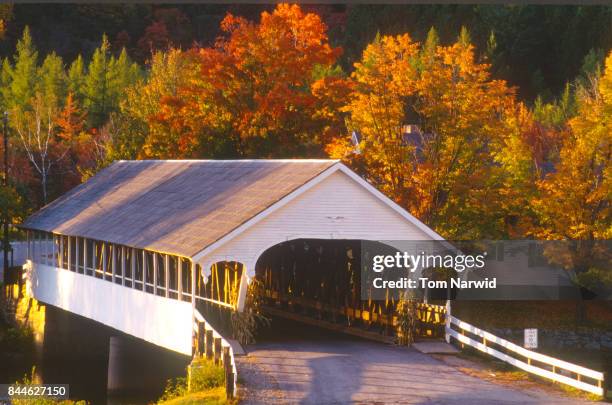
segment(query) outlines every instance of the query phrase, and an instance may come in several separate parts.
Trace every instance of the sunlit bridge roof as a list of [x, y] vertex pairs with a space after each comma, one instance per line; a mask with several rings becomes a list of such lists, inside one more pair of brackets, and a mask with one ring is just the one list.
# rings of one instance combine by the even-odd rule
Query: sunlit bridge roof
[[26, 220], [22, 227], [66, 235], [77, 236], [190, 257], [213, 243], [337, 163], [335, 160], [193, 160], [167, 161], [119, 161], [104, 169], [92, 178], [41, 209]]

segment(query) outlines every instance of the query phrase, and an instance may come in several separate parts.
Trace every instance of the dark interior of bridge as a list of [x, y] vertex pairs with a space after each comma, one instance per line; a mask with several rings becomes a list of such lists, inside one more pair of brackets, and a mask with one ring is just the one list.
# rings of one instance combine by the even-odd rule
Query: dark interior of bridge
[[[277, 244], [266, 250], [257, 261], [255, 280], [259, 287], [263, 312], [269, 317], [290, 319], [317, 327], [385, 341], [392, 341], [395, 334], [397, 298], [389, 293], [382, 299], [373, 299], [370, 290], [361, 288], [362, 256], [367, 257], [373, 244], [378, 252], [394, 253], [395, 249], [378, 242], [363, 242], [359, 240], [296, 239]], [[229, 304], [235, 301], [242, 269], [241, 264], [234, 262], [225, 262], [214, 265], [206, 282], [198, 283], [197, 287], [204, 295]], [[199, 302], [198, 307], [218, 329], [232, 335], [230, 309], [208, 302]], [[422, 330], [424, 335], [437, 335], [439, 327]]]

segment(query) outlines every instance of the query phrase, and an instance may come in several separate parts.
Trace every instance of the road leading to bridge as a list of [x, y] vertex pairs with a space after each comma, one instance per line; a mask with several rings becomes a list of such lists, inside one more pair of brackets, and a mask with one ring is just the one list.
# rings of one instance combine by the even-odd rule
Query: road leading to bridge
[[372, 404], [468, 404], [472, 405], [489, 404], [566, 404], [587, 403], [562, 396], [550, 390], [515, 388], [487, 381], [469, 375], [446, 363], [412, 349], [392, 346], [322, 332], [318, 334], [296, 325], [290, 327], [285, 324], [282, 328], [275, 327], [277, 338], [265, 338], [249, 348], [249, 356], [240, 358], [238, 365], [243, 387], [242, 397], [245, 404], [344, 404], [349, 403]]

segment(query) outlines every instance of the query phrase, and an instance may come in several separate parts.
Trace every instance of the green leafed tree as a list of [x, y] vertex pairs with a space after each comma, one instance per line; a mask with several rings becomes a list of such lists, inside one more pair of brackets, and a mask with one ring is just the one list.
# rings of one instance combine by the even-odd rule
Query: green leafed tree
[[66, 85], [67, 78], [63, 61], [57, 54], [52, 53], [44, 59], [42, 66], [38, 69], [40, 81], [38, 90], [48, 99], [61, 100], [65, 99], [67, 90]]
[[11, 72], [11, 100], [9, 100], [9, 105], [24, 106], [34, 95], [35, 90], [37, 86], [38, 76], [37, 66], [38, 60], [38, 53], [32, 41], [29, 28], [26, 26], [23, 33], [22, 38], [18, 41], [16, 53], [14, 60], [14, 66]]
[[111, 105], [113, 109], [117, 108], [127, 87], [137, 82], [141, 76], [139, 66], [130, 60], [130, 59], [124, 47], [117, 59], [111, 59], [110, 78], [110, 97]]
[[8, 58], [4, 58], [2, 61], [2, 65], [0, 69], [0, 106], [4, 112], [9, 108], [9, 104], [12, 96], [11, 88], [12, 74], [12, 67], [10, 62]]
[[120, 96], [127, 86], [137, 80], [140, 74], [138, 66], [130, 60], [125, 49], [121, 53], [119, 58], [115, 58], [110, 51], [110, 44], [106, 35], [103, 35], [101, 46], [96, 49], [88, 66], [87, 72], [84, 83], [84, 104], [88, 112], [91, 126], [98, 128], [104, 125], [109, 116], [109, 114], [117, 109]]
[[195, 80], [198, 73], [197, 65], [193, 55], [177, 49], [171, 49], [165, 52], [159, 51], [154, 53], [150, 62], [148, 74], [146, 80], [140, 80], [129, 86], [125, 91], [125, 97], [120, 102], [120, 112], [113, 117], [114, 130], [109, 150], [111, 157], [118, 159], [135, 159], [147, 154], [147, 150], [143, 147], [147, 141], [151, 144], [151, 139], [166, 139], [171, 138], [173, 134], [164, 127], [150, 119], [160, 112], [162, 99], [169, 97], [180, 97], [179, 89], [187, 85], [191, 80]]
[[83, 104], [84, 100], [85, 78], [86, 79], [85, 71], [85, 67], [83, 59], [80, 54], [71, 64], [68, 70], [68, 92], [73, 95], [76, 101], [81, 105]]
[[85, 106], [89, 112], [90, 124], [95, 127], [102, 125], [110, 109], [111, 100], [110, 93], [111, 62], [110, 45], [105, 34], [100, 45], [94, 52], [88, 67], [84, 85]]

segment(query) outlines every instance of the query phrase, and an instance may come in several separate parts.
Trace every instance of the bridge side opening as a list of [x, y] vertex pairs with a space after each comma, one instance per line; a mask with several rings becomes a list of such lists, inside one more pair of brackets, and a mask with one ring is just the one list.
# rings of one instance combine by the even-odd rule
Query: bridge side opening
[[224, 336], [232, 336], [231, 314], [237, 310], [238, 297], [240, 292], [241, 280], [245, 267], [243, 263], [235, 261], [220, 261], [210, 265], [208, 271], [204, 272], [201, 265], [196, 265], [196, 308], [215, 329]]
[[158, 296], [189, 302], [191, 301], [192, 265], [189, 258], [121, 245], [104, 241], [81, 237], [55, 234], [47, 232], [29, 230], [27, 234], [28, 238], [27, 258], [36, 264], [49, 266], [93, 277], [129, 288], [135, 289]]

